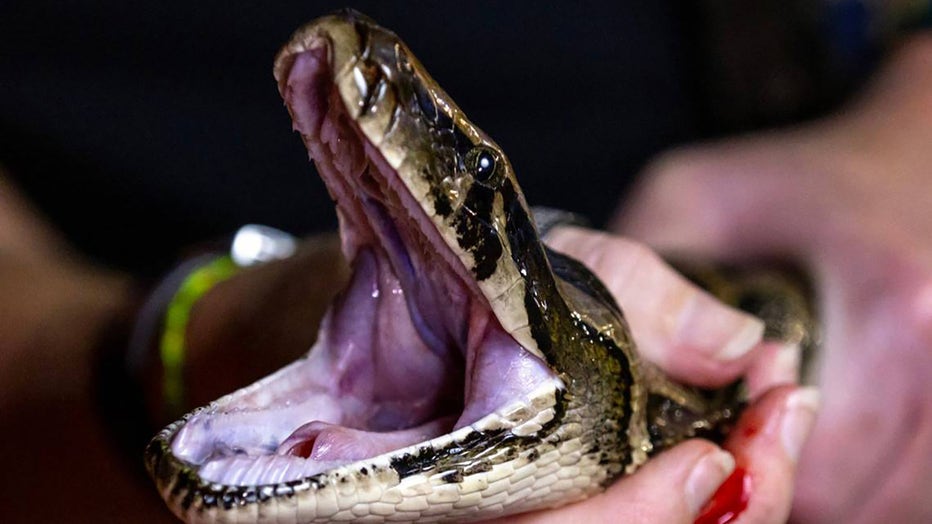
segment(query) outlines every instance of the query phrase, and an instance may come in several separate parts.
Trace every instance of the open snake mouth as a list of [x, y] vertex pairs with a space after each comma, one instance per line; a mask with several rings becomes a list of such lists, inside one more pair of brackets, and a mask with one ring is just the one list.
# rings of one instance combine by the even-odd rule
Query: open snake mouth
[[284, 94], [295, 122], [337, 206], [344, 252], [353, 267], [352, 281], [328, 311], [316, 343], [307, 356], [255, 384], [227, 396], [192, 415], [171, 440], [172, 454], [194, 468], [201, 479], [219, 484], [249, 486], [273, 484], [303, 478], [386, 454], [397, 456], [426, 441], [449, 439], [449, 433], [487, 428], [490, 418], [504, 419], [516, 410], [530, 412], [534, 391], [562, 387], [557, 375], [509, 334], [491, 308], [488, 293], [480, 290], [472, 271], [447, 244], [435, 222], [378, 149], [361, 131], [335, 86], [330, 45], [324, 41], [294, 56]]

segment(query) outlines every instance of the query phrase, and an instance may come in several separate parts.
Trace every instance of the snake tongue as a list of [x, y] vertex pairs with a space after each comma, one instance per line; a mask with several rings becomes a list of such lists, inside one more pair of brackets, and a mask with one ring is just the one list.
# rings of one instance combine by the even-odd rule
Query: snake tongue
[[423, 441], [448, 430], [453, 424], [453, 417], [442, 417], [412, 428], [387, 432], [366, 431], [317, 421], [312, 421], [300, 427], [281, 443], [276, 453], [301, 457], [323, 464], [334, 462], [346, 463], [379, 455], [414, 443]]

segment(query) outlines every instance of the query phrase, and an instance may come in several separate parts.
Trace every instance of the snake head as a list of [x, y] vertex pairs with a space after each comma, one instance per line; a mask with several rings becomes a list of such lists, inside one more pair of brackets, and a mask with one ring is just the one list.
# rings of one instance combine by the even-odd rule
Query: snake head
[[[299, 30], [276, 58], [274, 74], [292, 119], [336, 204], [344, 253], [354, 269], [350, 285], [329, 309], [316, 343], [307, 356], [272, 375], [188, 415], [159, 434], [148, 447], [148, 466], [165, 498], [178, 515], [194, 521], [246, 514], [249, 520], [286, 511], [306, 519], [377, 517], [390, 504], [396, 517], [481, 518], [478, 504], [423, 505], [426, 498], [471, 500], [469, 490], [495, 490], [486, 486], [490, 477], [527, 467], [531, 484], [547, 482], [547, 472], [533, 473], [542, 454], [553, 450], [576, 462], [591, 452], [572, 436], [578, 425], [565, 425], [565, 379], [538, 345], [547, 336], [545, 322], [529, 317], [529, 304], [543, 309], [545, 296], [529, 292], [532, 286], [555, 282], [508, 159], [487, 136], [471, 124], [395, 35], [356, 13], [326, 16]], [[608, 474], [598, 460], [588, 460], [586, 473], [595, 482], [573, 489], [576, 497], [597, 490]], [[508, 505], [508, 513], [551, 502], [561, 491], [551, 496]]]

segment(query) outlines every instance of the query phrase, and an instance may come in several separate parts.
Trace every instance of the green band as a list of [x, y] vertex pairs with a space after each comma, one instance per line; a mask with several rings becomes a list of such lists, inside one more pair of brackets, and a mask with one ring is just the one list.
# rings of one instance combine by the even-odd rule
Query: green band
[[167, 306], [163, 330], [159, 346], [163, 372], [163, 404], [167, 412], [174, 416], [183, 412], [185, 408], [184, 368], [185, 354], [185, 334], [193, 306], [200, 298], [216, 285], [234, 275], [239, 268], [229, 256], [221, 256], [210, 261], [191, 272], [183, 281]]

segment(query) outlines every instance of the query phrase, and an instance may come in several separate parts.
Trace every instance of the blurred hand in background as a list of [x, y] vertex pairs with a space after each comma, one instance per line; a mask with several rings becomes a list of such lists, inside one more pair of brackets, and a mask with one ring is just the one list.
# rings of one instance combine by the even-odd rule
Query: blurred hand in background
[[801, 522], [930, 522], [932, 515], [932, 301], [932, 35], [915, 37], [897, 53], [861, 98], [834, 116], [800, 127], [672, 151], [655, 161], [630, 199], [622, 205], [611, 229], [643, 241], [659, 251], [736, 262], [763, 257], [790, 257], [805, 264], [815, 277], [824, 331], [823, 348], [810, 375], [824, 393], [823, 410], [801, 460], [794, 515]]

